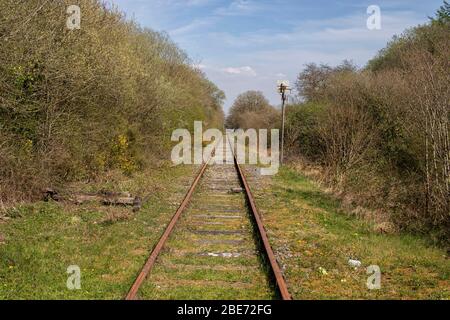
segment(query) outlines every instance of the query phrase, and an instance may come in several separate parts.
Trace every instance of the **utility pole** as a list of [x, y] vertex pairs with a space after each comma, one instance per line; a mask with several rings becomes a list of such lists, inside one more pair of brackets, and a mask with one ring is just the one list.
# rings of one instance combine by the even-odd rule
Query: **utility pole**
[[280, 161], [281, 165], [283, 165], [284, 159], [284, 147], [285, 127], [285, 105], [287, 98], [287, 94], [286, 92], [291, 90], [289, 86], [289, 81], [283, 80], [285, 81], [278, 81], [278, 91], [281, 95], [282, 103], [282, 124], [281, 145], [281, 150]]

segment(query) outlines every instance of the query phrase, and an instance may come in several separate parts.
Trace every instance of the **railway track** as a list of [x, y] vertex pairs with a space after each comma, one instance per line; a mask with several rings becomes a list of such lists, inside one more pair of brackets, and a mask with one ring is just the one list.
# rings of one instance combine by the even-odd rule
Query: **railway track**
[[[136, 279], [127, 295], [125, 300], [146, 299], [219, 299], [260, 300], [277, 299], [290, 300], [291, 298], [282, 274], [270, 245], [249, 186], [243, 171], [234, 158], [234, 165], [223, 165], [204, 163], [184, 199]], [[225, 143], [219, 143], [223, 148]]]

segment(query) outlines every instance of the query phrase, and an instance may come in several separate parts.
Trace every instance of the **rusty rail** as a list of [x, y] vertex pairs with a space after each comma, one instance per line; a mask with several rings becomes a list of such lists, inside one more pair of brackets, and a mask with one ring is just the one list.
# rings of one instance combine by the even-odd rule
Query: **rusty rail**
[[[162, 250], [181, 215], [187, 207], [192, 196], [211, 159], [210, 159], [205, 163], [204, 163], [178, 209], [172, 218], [169, 224], [141, 270], [135, 281], [129, 291], [125, 299], [128, 300], [135, 300], [140, 287], [152, 269], [158, 256]], [[292, 298], [288, 291], [286, 283], [273, 251], [270, 245], [267, 234], [265, 230], [249, 185], [243, 172], [237, 161], [236, 157], [233, 149], [234, 163], [238, 172], [239, 178], [244, 186], [248, 202], [259, 231], [259, 235], [264, 247], [265, 253], [269, 260], [271, 270], [276, 281], [276, 285], [283, 300], [292, 300]]]
[[238, 164], [236, 156], [234, 152], [233, 147], [229, 141], [234, 158], [234, 163], [236, 167], [239, 174], [239, 177], [245, 189], [247, 199], [258, 229], [260, 238], [263, 244], [265, 252], [270, 264], [273, 275], [276, 281], [276, 284], [282, 299], [285, 300], [293, 300], [288, 290], [287, 285], [274, 253], [272, 249], [265, 229], [260, 215], [257, 208], [254, 198], [247, 180], [243, 171], [239, 164]]
[[209, 161], [204, 163], [196, 177], [184, 199], [176, 212], [170, 222], [165, 231], [161, 237], [158, 243], [153, 250], [150, 256], [146, 262], [128, 293], [125, 300], [135, 300], [140, 287], [146, 278], [153, 267], [159, 254], [163, 248], [166, 242], [180, 217], [183, 212], [186, 208], [196, 188], [208, 165]]

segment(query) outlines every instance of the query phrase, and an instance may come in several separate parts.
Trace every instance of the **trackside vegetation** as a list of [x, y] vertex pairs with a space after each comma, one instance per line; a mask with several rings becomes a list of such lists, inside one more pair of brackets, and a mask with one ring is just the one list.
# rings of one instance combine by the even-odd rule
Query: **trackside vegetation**
[[450, 237], [450, 144], [449, 136], [450, 104], [450, 59], [450, 5], [446, 1], [429, 23], [411, 29], [396, 37], [361, 70], [348, 60], [336, 67], [311, 63], [299, 74], [296, 86], [301, 102], [289, 106], [287, 112], [287, 146], [293, 160], [319, 170], [317, 178], [332, 188], [348, 203], [356, 207], [363, 206], [376, 211], [380, 222], [395, 224], [395, 228], [429, 236], [435, 241], [448, 246]]
[[192, 128], [194, 120], [203, 120], [206, 126], [221, 127], [223, 122], [222, 104], [225, 95], [195, 67], [193, 61], [164, 34], [140, 27], [128, 19], [117, 9], [101, 1], [80, 0], [75, 2], [80, 7], [82, 16], [80, 29], [71, 30], [65, 25], [69, 16], [65, 10], [75, 1], [55, 1], [35, 0], [23, 1], [1, 0], [0, 8], [0, 205], [36, 199], [44, 187], [65, 187], [68, 182], [94, 180], [111, 170], [118, 170], [126, 174], [133, 174], [166, 157], [173, 128]]

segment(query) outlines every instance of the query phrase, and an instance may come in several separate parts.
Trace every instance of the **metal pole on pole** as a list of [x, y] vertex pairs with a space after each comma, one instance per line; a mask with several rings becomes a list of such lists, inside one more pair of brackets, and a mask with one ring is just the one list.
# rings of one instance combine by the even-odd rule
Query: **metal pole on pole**
[[284, 90], [283, 89], [282, 96], [282, 125], [281, 144], [281, 158], [280, 160], [282, 166], [284, 162], [284, 146], [285, 128], [285, 102], [286, 98]]
[[281, 145], [280, 162], [282, 166], [284, 162], [284, 148], [285, 128], [285, 113], [286, 113], [285, 109], [285, 105], [287, 98], [286, 91], [291, 90], [289, 86], [289, 81], [285, 80], [281, 81], [278, 81], [278, 91], [281, 95], [282, 101], [282, 126], [281, 141]]

